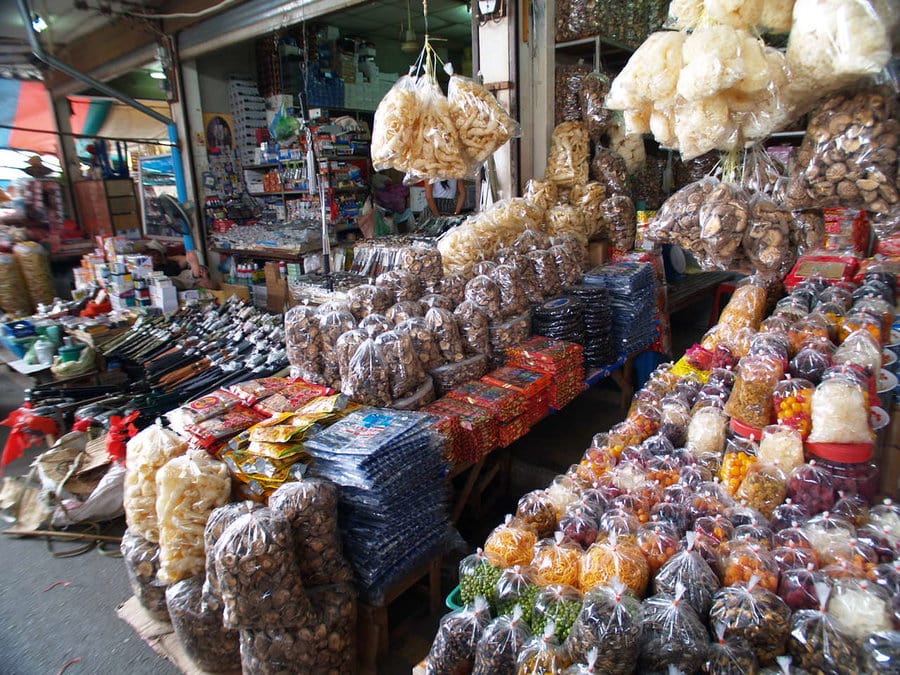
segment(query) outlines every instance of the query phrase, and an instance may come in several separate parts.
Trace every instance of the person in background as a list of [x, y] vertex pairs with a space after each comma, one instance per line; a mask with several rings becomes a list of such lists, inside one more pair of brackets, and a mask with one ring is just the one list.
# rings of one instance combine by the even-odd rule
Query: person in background
[[169, 259], [166, 245], [159, 240], [153, 239], [146, 246], [146, 253], [152, 258], [154, 271], [161, 271], [173, 280], [173, 283], [178, 290], [190, 290], [198, 288], [214, 288], [215, 286], [209, 278], [206, 267], [189, 261], [186, 257], [180, 256]]
[[441, 216], [458, 215], [462, 213], [465, 200], [465, 190], [460, 188], [459, 182], [454, 179], [445, 179], [432, 183], [426, 183], [426, 197], [431, 214], [436, 217]]

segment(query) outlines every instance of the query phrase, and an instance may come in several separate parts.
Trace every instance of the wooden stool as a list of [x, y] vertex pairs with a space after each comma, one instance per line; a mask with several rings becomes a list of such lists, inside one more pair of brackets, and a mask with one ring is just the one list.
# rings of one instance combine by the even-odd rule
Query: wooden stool
[[427, 576], [429, 587], [429, 608], [432, 615], [440, 613], [442, 601], [441, 582], [441, 572], [442, 556], [437, 556], [420, 567], [389, 589], [381, 605], [358, 604], [357, 633], [357, 658], [360, 675], [364, 675], [377, 672], [377, 663], [389, 650], [389, 631], [388, 608], [395, 600]]

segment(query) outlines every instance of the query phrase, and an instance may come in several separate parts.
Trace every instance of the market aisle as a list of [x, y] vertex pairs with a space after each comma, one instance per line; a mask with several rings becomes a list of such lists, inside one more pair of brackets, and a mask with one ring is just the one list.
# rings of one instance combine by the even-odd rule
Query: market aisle
[[[66, 668], [66, 675], [119, 673], [131, 675], [174, 675], [179, 671], [156, 655], [115, 613], [116, 607], [131, 595], [121, 559], [100, 555], [96, 550], [71, 559], [54, 558], [41, 541], [16, 539], [3, 536], [0, 540], [0, 568], [4, 577], [0, 587], [0, 675], [44, 675], [57, 672], [72, 659], [82, 659]], [[22, 382], [3, 372], [0, 376], [0, 414], [4, 417], [22, 403]], [[8, 472], [12, 474], [25, 472], [36, 453], [31, 449], [24, 458], [10, 465]], [[0, 443], [5, 443], [6, 429], [0, 426]], [[54, 582], [69, 582], [68, 586], [58, 585], [46, 591]], [[4, 521], [0, 528], [7, 529]]]

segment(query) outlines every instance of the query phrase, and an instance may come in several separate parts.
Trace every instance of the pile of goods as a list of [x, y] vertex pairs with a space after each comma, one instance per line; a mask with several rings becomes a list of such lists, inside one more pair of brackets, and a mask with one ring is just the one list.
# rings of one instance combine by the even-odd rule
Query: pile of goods
[[872, 461], [882, 353], [894, 321], [895, 277], [872, 266], [855, 282], [800, 282], [767, 317], [768, 293], [753, 281], [739, 287], [714, 328], [677, 363], [660, 366], [637, 395], [625, 420], [595, 438], [581, 460], [544, 489], [525, 494], [512, 514], [488, 536], [482, 549], [460, 562], [460, 594], [464, 607], [443, 618], [427, 661], [428, 673], [473, 672], [551, 673], [560, 672], [754, 672], [763, 668], [783, 668], [777, 672], [895, 672], [900, 659], [900, 511], [891, 501], [875, 502], [876, 465]]
[[638, 352], [653, 344], [657, 336], [654, 320], [656, 314], [657, 296], [656, 278], [653, 269], [650, 265], [631, 262], [619, 262], [592, 271], [584, 276], [584, 283], [589, 286], [597, 286], [607, 290], [610, 302], [612, 324], [611, 337], [612, 347], [618, 354], [629, 354]]

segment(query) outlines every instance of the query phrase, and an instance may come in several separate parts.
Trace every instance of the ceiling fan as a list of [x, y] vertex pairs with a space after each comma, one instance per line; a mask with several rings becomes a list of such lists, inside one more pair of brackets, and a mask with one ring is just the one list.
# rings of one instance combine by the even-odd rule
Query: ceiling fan
[[409, 0], [407, 0], [407, 10], [408, 14], [407, 21], [407, 27], [404, 32], [403, 30], [401, 21], [401, 31], [403, 35], [403, 40], [400, 45], [401, 51], [405, 53], [416, 53], [420, 48], [416, 34], [412, 27], [411, 10]]

